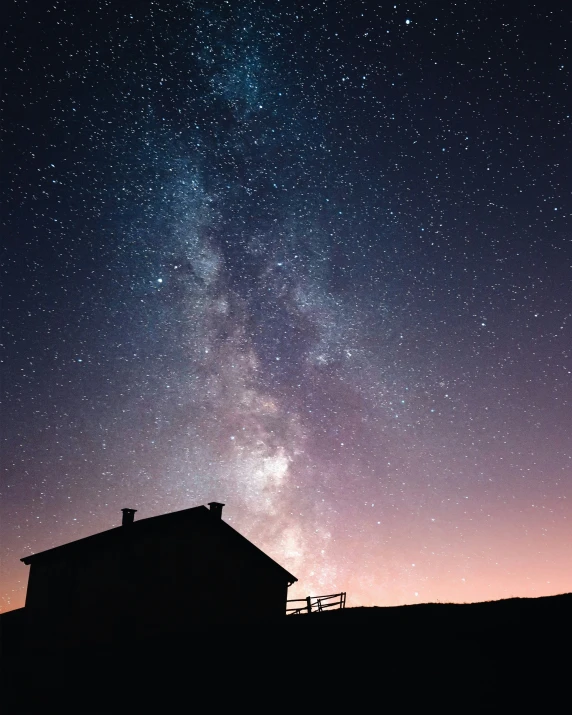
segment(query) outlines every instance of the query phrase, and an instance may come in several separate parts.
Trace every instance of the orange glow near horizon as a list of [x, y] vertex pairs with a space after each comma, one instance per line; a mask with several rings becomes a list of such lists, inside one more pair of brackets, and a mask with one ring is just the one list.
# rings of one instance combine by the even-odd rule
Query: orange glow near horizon
[[[231, 524], [300, 579], [289, 588], [288, 598], [301, 598], [343, 591], [347, 592], [347, 607], [366, 606], [389, 606], [433, 602], [466, 603], [516, 597], [533, 597], [553, 595], [572, 591], [569, 545], [572, 534], [564, 509], [552, 509], [551, 529], [544, 528], [543, 510], [526, 514], [526, 510], [515, 508], [513, 522], [490, 515], [484, 526], [475, 519], [467, 520], [465, 529], [461, 530], [450, 524], [448, 528], [431, 521], [400, 532], [397, 525], [392, 529], [378, 525], [367, 533], [362, 528], [339, 539], [330, 534], [327, 540], [327, 556], [307, 550], [304, 555], [292, 551], [287, 540], [248, 528], [248, 515], [241, 528], [236, 510], [225, 506]], [[11, 569], [4, 566], [2, 613], [24, 606], [29, 567], [15, 559]], [[97, 533], [98, 529], [84, 531], [75, 527], [68, 530], [70, 540]], [[60, 545], [38, 537], [38, 551]], [[107, 523], [100, 530], [118, 525]]]

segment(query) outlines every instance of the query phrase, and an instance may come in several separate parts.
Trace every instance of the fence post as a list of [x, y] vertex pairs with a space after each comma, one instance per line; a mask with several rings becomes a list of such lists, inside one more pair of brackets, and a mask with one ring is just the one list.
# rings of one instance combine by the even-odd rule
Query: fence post
[[307, 598], [306, 596], [307, 608], [308, 613], [311, 613], [312, 611], [311, 596], [308, 596]]

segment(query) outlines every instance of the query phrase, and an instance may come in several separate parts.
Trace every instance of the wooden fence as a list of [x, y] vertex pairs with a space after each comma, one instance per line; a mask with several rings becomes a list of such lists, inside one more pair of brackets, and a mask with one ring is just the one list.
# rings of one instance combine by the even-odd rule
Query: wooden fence
[[[296, 615], [304, 613], [320, 612], [330, 608], [337, 608], [341, 609], [345, 608], [346, 600], [346, 592], [336, 594], [314, 597], [310, 596], [300, 599], [292, 599], [287, 601], [286, 615]], [[298, 603], [306, 604], [300, 606], [288, 607], [288, 604]]]

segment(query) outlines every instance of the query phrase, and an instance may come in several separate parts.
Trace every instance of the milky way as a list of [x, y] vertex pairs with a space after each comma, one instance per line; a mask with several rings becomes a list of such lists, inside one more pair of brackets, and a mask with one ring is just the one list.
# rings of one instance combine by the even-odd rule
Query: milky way
[[224, 517], [298, 577], [292, 596], [347, 591], [349, 604], [379, 605], [434, 600], [463, 601], [570, 591], [572, 370], [570, 209], [569, 12], [516, 3], [476, 2], [471, 11], [440, 3], [110, 2], [19, 2], [9, 17], [7, 78], [4, 93], [4, 296], [2, 314], [5, 351], [2, 516], [4, 609], [22, 605], [27, 575], [18, 558], [117, 525], [121, 507], [136, 507], [141, 518], [214, 500], [226, 502]]

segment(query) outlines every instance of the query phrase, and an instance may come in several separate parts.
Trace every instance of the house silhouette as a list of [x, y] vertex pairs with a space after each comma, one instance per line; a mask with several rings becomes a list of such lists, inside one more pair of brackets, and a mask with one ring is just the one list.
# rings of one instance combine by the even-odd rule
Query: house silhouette
[[20, 559], [31, 567], [25, 606], [27, 639], [30, 646], [91, 646], [169, 636], [220, 626], [270, 622], [283, 618], [286, 612], [287, 590], [297, 579], [229, 525], [222, 520], [223, 503], [211, 502], [208, 509], [202, 506], [135, 521], [135, 509], [123, 509], [122, 526]]

